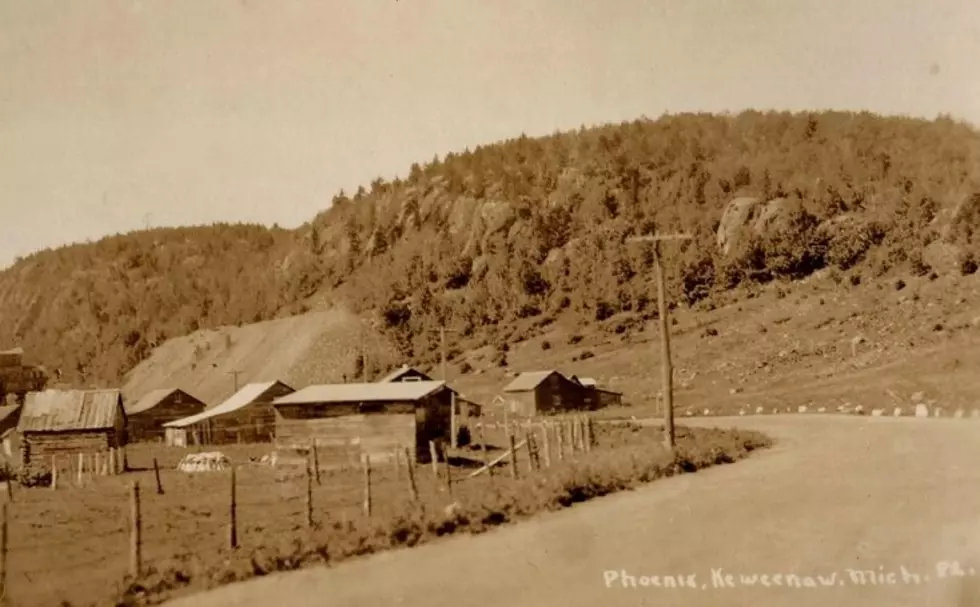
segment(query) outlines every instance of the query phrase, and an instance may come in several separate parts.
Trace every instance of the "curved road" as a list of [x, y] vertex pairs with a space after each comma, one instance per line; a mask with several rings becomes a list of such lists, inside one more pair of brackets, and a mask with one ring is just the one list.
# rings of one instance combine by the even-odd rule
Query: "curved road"
[[[308, 569], [240, 583], [171, 602], [172, 607], [361, 606], [403, 605], [410, 607], [651, 605], [732, 606], [907, 606], [980, 605], [980, 423], [963, 420], [813, 416], [774, 416], [701, 420], [696, 425], [736, 426], [761, 430], [779, 439], [778, 446], [736, 464], [658, 481], [636, 491], [614, 495], [477, 536], [454, 537], [417, 548], [384, 553], [326, 568]], [[847, 570], [875, 571], [862, 580]], [[683, 586], [670, 589], [667, 575]]]

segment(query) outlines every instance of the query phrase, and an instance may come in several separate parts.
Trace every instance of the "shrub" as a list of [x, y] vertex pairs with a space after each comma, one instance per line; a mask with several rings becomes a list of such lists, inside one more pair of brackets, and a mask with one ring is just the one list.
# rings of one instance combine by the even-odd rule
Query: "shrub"
[[963, 251], [958, 256], [958, 264], [961, 275], [971, 275], [977, 272], [978, 268], [976, 257], [972, 251]]
[[543, 340], [540, 345], [541, 349], [544, 350], [549, 350], [551, 347], [551, 343], [547, 340]]
[[595, 355], [592, 351], [588, 350], [581, 352], [578, 358], [580, 360], [586, 360], [594, 357]]

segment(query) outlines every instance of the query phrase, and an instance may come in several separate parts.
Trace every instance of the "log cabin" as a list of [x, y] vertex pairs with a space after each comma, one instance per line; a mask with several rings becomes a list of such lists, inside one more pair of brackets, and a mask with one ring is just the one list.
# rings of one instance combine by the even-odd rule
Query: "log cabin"
[[20, 438], [20, 464], [23, 469], [47, 469], [53, 456], [61, 457], [82, 454], [104, 453], [111, 449], [125, 446], [127, 442], [127, 422], [121, 391], [114, 389], [101, 390], [49, 390], [27, 393], [18, 421], [17, 432]]
[[165, 434], [164, 424], [203, 412], [206, 407], [203, 401], [178, 388], [165, 388], [147, 393], [135, 403], [129, 404], [125, 407], [129, 425], [129, 434], [131, 442], [163, 441]]
[[276, 442], [278, 447], [305, 450], [315, 441], [324, 459], [357, 460], [364, 453], [376, 460], [389, 459], [397, 449], [409, 448], [418, 462], [430, 461], [429, 441], [442, 442], [450, 438], [450, 412], [456, 393], [442, 381], [423, 380], [310, 386], [292, 394], [276, 399], [273, 404], [276, 417]]

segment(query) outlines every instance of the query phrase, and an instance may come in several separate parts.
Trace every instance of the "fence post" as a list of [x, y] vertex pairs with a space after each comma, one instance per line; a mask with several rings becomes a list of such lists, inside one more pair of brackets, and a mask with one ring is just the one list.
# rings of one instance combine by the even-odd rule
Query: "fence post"
[[159, 495], [163, 495], [164, 491], [161, 480], [159, 468], [157, 458], [153, 457], [153, 464], [158, 496]]
[[585, 421], [586, 449], [587, 452], [591, 452], [594, 445], [593, 422], [592, 417], [588, 416]]
[[515, 445], [516, 444], [514, 435], [509, 430], [508, 435], [509, 445], [511, 453], [511, 468], [511, 478], [518, 479], [517, 452]]
[[51, 459], [51, 468], [52, 472], [51, 481], [51, 489], [56, 491], [57, 487], [58, 474], [57, 461], [57, 456], [52, 454]]
[[394, 472], [396, 481], [401, 480], [401, 461], [400, 452], [397, 446], [392, 452]]
[[84, 454], [80, 453], [79, 452], [78, 456], [77, 483], [80, 487], [83, 483], [84, 458]]
[[100, 475], [101, 467], [101, 456], [100, 452], [96, 451], [93, 456], [93, 462], [92, 475], [96, 476]]
[[313, 517], [313, 472], [312, 472], [310, 463], [308, 460], [306, 468], [306, 524], [307, 528], [312, 528], [314, 524]]
[[7, 586], [8, 554], [8, 504], [4, 503], [0, 508], [0, 600], [8, 595]]
[[[487, 466], [489, 462], [488, 446], [487, 446], [483, 424], [478, 422], [477, 426], [479, 434], [479, 439], [480, 440], [484, 466]], [[488, 468], [488, 474], [491, 480], [491, 484], [493, 481], [493, 471], [492, 466]]]
[[438, 470], [438, 451], [436, 445], [434, 441], [430, 440], [429, 445], [431, 464], [434, 477], [438, 479], [439, 475]]
[[372, 513], [371, 475], [371, 470], [370, 455], [365, 452], [363, 461], [364, 479], [364, 499], [363, 508], [366, 516], [371, 517]]
[[564, 427], [560, 420], [555, 424], [556, 449], [559, 462], [564, 460]]
[[535, 453], [533, 442], [533, 436], [530, 431], [526, 430], [525, 433], [525, 439], [528, 455], [528, 459], [527, 468], [529, 476], [532, 475], [535, 469], [534, 465]]
[[230, 548], [238, 548], [237, 519], [236, 484], [236, 470], [233, 464], [231, 470], [230, 497], [229, 541]]
[[139, 482], [134, 480], [131, 486], [131, 520], [130, 569], [132, 577], [135, 579], [139, 578], [142, 572], [142, 554], [141, 550], [142, 532], [142, 524], [140, 502]]
[[546, 422], [542, 422], [542, 443], [545, 467], [551, 467], [549, 436], [549, 428]]
[[320, 472], [318, 454], [318, 440], [313, 438], [312, 445], [312, 452], [314, 472], [316, 484], [319, 485], [321, 484]]
[[410, 455], [410, 450], [406, 447], [404, 451], [406, 459], [406, 465], [410, 494], [413, 501], [417, 502], [419, 498], [418, 491], [415, 480], [414, 469], [414, 459]]
[[453, 493], [450, 462], [448, 457], [445, 457], [445, 479], [447, 491], [448, 495], [451, 501], [453, 498]]
[[14, 473], [9, 464], [5, 464], [5, 470], [7, 478], [6, 488], [7, 500], [8, 503], [14, 501], [14, 497], [12, 487], [14, 479], [13, 477]]

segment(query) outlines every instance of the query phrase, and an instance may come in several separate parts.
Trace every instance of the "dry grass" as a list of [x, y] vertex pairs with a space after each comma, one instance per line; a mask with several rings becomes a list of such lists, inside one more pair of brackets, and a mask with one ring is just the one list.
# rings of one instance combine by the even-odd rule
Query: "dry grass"
[[[302, 468], [269, 468], [250, 465], [248, 459], [268, 452], [268, 445], [235, 446], [220, 449], [238, 465], [238, 511], [240, 548], [228, 549], [229, 472], [184, 474], [172, 469], [181, 452], [157, 447], [132, 449], [129, 462], [137, 470], [118, 477], [98, 477], [81, 487], [64, 485], [56, 491], [44, 488], [18, 490], [10, 510], [10, 560], [8, 597], [19, 604], [154, 604], [173, 596], [272, 572], [331, 563], [382, 550], [419, 544], [456, 532], [477, 533], [543, 511], [554, 510], [666, 476], [736, 460], [769, 443], [765, 437], [752, 433], [679, 428], [679, 446], [673, 458], [657, 444], [660, 428], [633, 426], [600, 426], [595, 449], [568, 457], [530, 476], [526, 461], [520, 461], [520, 479], [510, 479], [507, 467], [498, 468], [493, 478], [486, 475], [456, 482], [450, 497], [444, 480], [435, 478], [429, 465], [415, 468], [421, 500], [413, 505], [404, 469], [397, 479], [393, 467], [379, 467], [373, 473], [373, 517], [362, 514], [363, 472], [349, 468], [324, 470], [313, 492], [315, 528], [306, 528], [306, 478]], [[139, 580], [127, 579], [129, 548], [129, 485], [134, 479], [141, 483], [145, 573]], [[460, 450], [453, 459], [453, 476], [461, 480], [481, 460], [480, 450]], [[156, 495], [152, 469], [153, 456], [162, 464], [163, 495]], [[502, 444], [501, 437], [488, 437], [488, 442]]]

